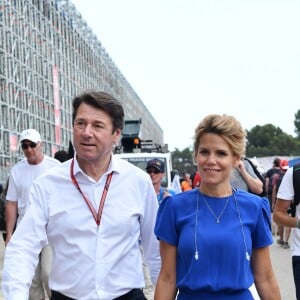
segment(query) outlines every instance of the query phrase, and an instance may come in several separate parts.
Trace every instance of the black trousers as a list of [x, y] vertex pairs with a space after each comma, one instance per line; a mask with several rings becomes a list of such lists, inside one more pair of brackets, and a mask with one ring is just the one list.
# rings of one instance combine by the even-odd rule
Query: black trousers
[[300, 300], [300, 256], [292, 256], [292, 258], [293, 274], [296, 291], [296, 299], [299, 300]]
[[[116, 300], [147, 300], [144, 295], [142, 290], [140, 289], [132, 289], [132, 290], [128, 292], [128, 293], [117, 298], [114, 299]], [[51, 294], [51, 300], [77, 300], [64, 295], [58, 292], [54, 291], [52, 291]]]
[[147, 300], [143, 293], [144, 292], [140, 289], [132, 289], [132, 290], [128, 292], [128, 293], [117, 298], [114, 299], [116, 300]]

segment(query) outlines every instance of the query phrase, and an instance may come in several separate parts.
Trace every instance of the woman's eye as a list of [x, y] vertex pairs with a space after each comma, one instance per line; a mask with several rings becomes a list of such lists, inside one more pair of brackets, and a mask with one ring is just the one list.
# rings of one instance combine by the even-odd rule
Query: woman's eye
[[217, 153], [219, 157], [220, 156], [227, 156], [227, 153], [223, 151], [221, 151]]
[[206, 150], [200, 150], [199, 153], [200, 154], [204, 155], [210, 153]]

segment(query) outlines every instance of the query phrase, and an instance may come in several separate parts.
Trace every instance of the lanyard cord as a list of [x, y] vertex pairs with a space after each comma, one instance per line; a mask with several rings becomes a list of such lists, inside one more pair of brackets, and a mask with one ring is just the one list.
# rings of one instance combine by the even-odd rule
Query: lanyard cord
[[113, 173], [108, 174], [104, 188], [99, 206], [98, 213], [97, 213], [95, 209], [89, 200], [84, 194], [81, 189], [74, 175], [74, 160], [73, 158], [71, 163], [70, 170], [70, 174], [72, 181], [74, 185], [82, 196], [90, 210], [92, 214], [97, 225], [99, 226], [100, 224], [102, 214], [105, 201], [108, 191], [112, 177]]

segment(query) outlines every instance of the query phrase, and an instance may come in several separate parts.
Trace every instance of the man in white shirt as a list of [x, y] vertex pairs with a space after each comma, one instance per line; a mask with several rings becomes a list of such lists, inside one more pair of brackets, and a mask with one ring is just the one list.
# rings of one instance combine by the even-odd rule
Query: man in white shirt
[[[283, 177], [277, 193], [277, 197], [273, 215], [274, 222], [275, 222], [284, 226], [291, 228], [291, 250], [292, 262], [293, 274], [297, 299], [300, 299], [300, 213], [299, 196], [300, 174], [300, 164], [297, 164], [287, 170]], [[290, 215], [289, 213], [293, 206], [291, 206], [292, 202], [296, 205]]]
[[128, 299], [145, 300], [142, 290], [144, 283], [139, 239], [143, 248], [144, 260], [149, 268], [153, 283], [155, 283], [160, 270], [160, 259], [158, 242], [153, 232], [158, 204], [150, 177], [143, 171], [129, 163], [112, 155], [112, 149], [119, 140], [124, 121], [124, 113], [122, 105], [110, 95], [103, 92], [87, 92], [73, 99], [73, 140], [75, 151], [74, 159], [68, 161], [44, 174], [34, 182], [30, 197], [30, 205], [20, 225], [17, 229], [6, 250], [4, 261], [2, 284], [4, 297], [11, 300], [27, 300], [29, 286], [41, 247], [48, 241], [54, 251], [49, 285], [52, 290], [52, 300], [65, 299], [95, 300]]
[[[51, 168], [60, 164], [57, 160], [46, 155], [44, 155], [42, 151], [43, 143], [39, 132], [34, 129], [25, 129], [20, 136], [20, 144], [24, 154], [25, 158], [16, 164], [11, 170], [9, 178], [8, 191], [7, 191], [5, 208], [6, 222], [6, 237], [5, 244], [8, 244], [12, 236], [14, 229], [20, 222], [24, 216], [26, 208], [28, 205], [30, 189], [34, 180], [44, 172]], [[45, 295], [44, 288], [45, 288], [49, 297], [51, 294], [48, 285], [52, 255], [50, 245], [45, 245], [39, 256], [39, 260], [30, 289], [29, 298], [31, 300], [36, 300], [45, 299]], [[16, 274], [18, 274], [18, 270], [16, 270]]]

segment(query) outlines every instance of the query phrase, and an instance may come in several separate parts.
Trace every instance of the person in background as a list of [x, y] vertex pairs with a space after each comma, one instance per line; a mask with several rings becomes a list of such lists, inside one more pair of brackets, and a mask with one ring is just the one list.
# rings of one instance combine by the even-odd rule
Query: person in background
[[201, 178], [199, 171], [197, 170], [194, 175], [193, 180], [192, 187], [194, 188], [198, 188], [200, 186]]
[[[10, 174], [5, 207], [6, 233], [6, 238], [5, 243], [8, 247], [16, 225], [18, 227], [25, 214], [26, 209], [29, 203], [29, 194], [33, 181], [39, 176], [51, 168], [61, 164], [56, 160], [48, 156], [43, 154], [43, 143], [39, 132], [34, 129], [25, 129], [20, 136], [20, 144], [25, 158], [12, 167]], [[51, 264], [52, 254], [50, 246], [46, 242], [44, 246], [38, 253], [38, 264], [36, 268], [34, 277], [30, 288], [29, 297], [30, 300], [36, 300], [45, 299], [44, 288], [50, 298], [51, 294], [48, 284]], [[24, 232], [24, 237], [28, 236], [29, 232]], [[20, 273], [16, 270], [16, 274]]]
[[[282, 179], [285, 173], [289, 167], [288, 162], [287, 160], [280, 160], [280, 172], [276, 172], [272, 177], [272, 204], [273, 206], [272, 208], [273, 210], [276, 204], [278, 190], [282, 181]], [[277, 232], [279, 236], [279, 239], [277, 240], [277, 244], [281, 245], [284, 249], [288, 249], [289, 248], [288, 239], [289, 241], [290, 231], [291, 231], [290, 227], [285, 227], [281, 224], [277, 224]]]
[[272, 198], [273, 189], [272, 184], [272, 178], [275, 173], [279, 173], [280, 171], [280, 158], [275, 158], [273, 162], [273, 166], [268, 170], [267, 171], [265, 175], [266, 184], [267, 194], [267, 198], [268, 198], [270, 203], [271, 211], [273, 211], [273, 206], [274, 206], [272, 202], [273, 201]]
[[2, 233], [3, 240], [5, 243], [6, 237], [6, 229], [5, 214], [5, 210], [6, 196], [8, 187], [9, 177], [8, 177], [6, 181], [5, 185], [0, 194], [0, 210], [1, 208], [0, 215], [0, 230]]
[[30, 205], [22, 221], [16, 230], [6, 249], [2, 277], [2, 289], [5, 299], [28, 300], [28, 286], [31, 280], [40, 250], [48, 241], [54, 252], [49, 284], [52, 291], [51, 300], [72, 299], [89, 300], [94, 299], [145, 300], [142, 290], [144, 283], [142, 264], [143, 260], [140, 246], [143, 250], [144, 260], [149, 268], [153, 283], [155, 283], [161, 266], [158, 241], [153, 233], [158, 206], [156, 195], [150, 178], [145, 172], [126, 161], [113, 155], [112, 150], [120, 138], [124, 122], [124, 111], [120, 102], [106, 92], [88, 91], [74, 98], [72, 121], [75, 154], [73, 159], [69, 160], [50, 170], [34, 181], [30, 196]]
[[165, 198], [159, 208], [156, 221], [155, 232], [160, 242], [160, 250], [162, 261], [162, 266], [155, 290], [155, 300], [174, 300], [178, 291], [177, 300], [213, 299], [232, 300], [241, 300], [265, 299], [280, 300], [280, 293], [278, 285], [271, 263], [269, 246], [273, 243], [273, 239], [270, 228], [271, 220], [269, 204], [267, 199], [239, 189], [232, 188], [230, 181], [232, 169], [238, 166], [245, 149], [245, 132], [240, 123], [233, 116], [212, 114], [207, 116], [200, 122], [195, 131], [194, 144], [194, 155], [201, 177], [200, 187], [174, 196]]
[[[300, 300], [300, 204], [296, 205], [295, 211], [295, 215], [290, 214], [288, 213], [294, 200], [296, 187], [293, 182], [293, 172], [296, 167], [300, 173], [299, 166], [295, 165], [287, 170], [283, 177], [277, 193], [277, 198], [273, 213], [273, 218], [275, 223], [292, 228], [291, 233], [291, 246], [292, 264], [294, 281], [296, 292], [296, 296], [297, 300]], [[297, 175], [295, 184], [300, 185], [299, 177]]]
[[165, 175], [165, 166], [163, 161], [159, 159], [155, 158], [153, 159], [152, 159], [147, 162], [146, 171], [149, 175], [151, 179], [153, 186], [157, 196], [158, 203], [160, 204], [165, 197], [171, 195], [175, 195], [175, 191], [171, 190], [172, 189], [164, 188], [161, 184], [161, 182]]
[[182, 192], [181, 187], [180, 181], [180, 177], [178, 171], [179, 170], [172, 170], [171, 173], [171, 188], [175, 193], [176, 194]]
[[[165, 175], [165, 165], [163, 161], [159, 159], [155, 158], [148, 161], [146, 167], [146, 171], [149, 175], [151, 179], [153, 186], [157, 196], [158, 203], [160, 204], [163, 200], [166, 197], [170, 195], [175, 195], [175, 192], [173, 190], [166, 188], [161, 185], [161, 182]], [[145, 264], [143, 264], [143, 269], [145, 281], [145, 287], [144, 292], [147, 299], [149, 300], [153, 299], [154, 289], [154, 287], [152, 283], [149, 275], [149, 271]]]
[[230, 182], [231, 180], [231, 186], [235, 188], [250, 192], [258, 195], [262, 193], [263, 191], [263, 184], [260, 180], [255, 173], [253, 169], [248, 161], [242, 158], [241, 158], [239, 162], [235, 168], [233, 168], [231, 177]]
[[69, 157], [69, 155], [67, 151], [63, 150], [59, 150], [54, 154], [54, 158], [61, 162], [67, 161], [69, 159], [73, 157]]
[[184, 177], [181, 183], [181, 186], [182, 192], [187, 191], [192, 189], [192, 182], [190, 173], [186, 172], [184, 175]]

